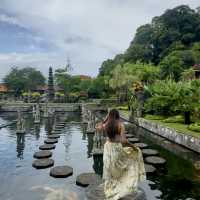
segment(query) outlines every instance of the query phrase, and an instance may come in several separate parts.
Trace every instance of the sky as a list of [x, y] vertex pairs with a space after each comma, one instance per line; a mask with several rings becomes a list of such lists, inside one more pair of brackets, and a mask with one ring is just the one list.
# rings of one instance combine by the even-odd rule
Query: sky
[[102, 62], [108, 58], [112, 58], [117, 54], [122, 53], [126, 50], [134, 36], [136, 30], [139, 26], [151, 22], [152, 17], [161, 15], [165, 10], [182, 4], [189, 5], [192, 9], [200, 6], [199, 0], [130, 0], [33, 0], [0, 0], [0, 81], [8, 73], [13, 66], [23, 67], [30, 66], [40, 70], [46, 77], [48, 74], [48, 69], [51, 65], [54, 70], [65, 66], [69, 57], [73, 69], [72, 73], [89, 75], [93, 77], [97, 75]]

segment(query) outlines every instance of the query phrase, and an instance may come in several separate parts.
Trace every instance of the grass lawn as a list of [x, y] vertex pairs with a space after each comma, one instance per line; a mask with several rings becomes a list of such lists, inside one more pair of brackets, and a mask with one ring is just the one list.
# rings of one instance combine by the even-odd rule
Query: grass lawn
[[158, 119], [153, 119], [153, 115], [152, 117], [146, 116], [148, 117], [143, 117], [146, 119], [160, 124], [167, 127], [175, 129], [177, 132], [181, 132], [181, 133], [189, 135], [200, 138], [200, 132], [196, 132], [188, 129], [188, 127], [187, 129], [188, 125], [184, 125], [186, 124], [175, 122], [177, 123], [167, 123], [162, 121], [162, 117], [158, 117]]

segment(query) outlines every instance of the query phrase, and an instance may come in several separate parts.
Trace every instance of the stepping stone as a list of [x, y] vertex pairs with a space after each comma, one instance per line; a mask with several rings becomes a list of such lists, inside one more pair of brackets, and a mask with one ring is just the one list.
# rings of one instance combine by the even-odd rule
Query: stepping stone
[[48, 135], [48, 138], [51, 139], [55, 139], [60, 138], [60, 135], [56, 134], [55, 134]]
[[53, 144], [46, 144], [42, 145], [38, 148], [41, 150], [48, 150], [55, 149], [56, 146]]
[[32, 166], [37, 169], [42, 169], [46, 168], [51, 167], [54, 165], [54, 160], [50, 159], [40, 159], [33, 161]]
[[131, 134], [126, 134], [126, 137], [129, 138], [133, 138], [135, 136]]
[[60, 131], [55, 130], [50, 133], [52, 134], [60, 134], [62, 132]]
[[153, 149], [144, 149], [142, 150], [143, 156], [153, 156], [158, 155], [158, 151]]
[[150, 156], [145, 158], [146, 163], [156, 165], [162, 165], [166, 163], [166, 160], [163, 158], [156, 156]]
[[144, 165], [146, 173], [153, 173], [157, 170], [156, 169], [153, 165], [147, 164]]
[[52, 152], [47, 150], [43, 150], [41, 151], [35, 152], [33, 156], [35, 158], [40, 159], [44, 158], [48, 158], [52, 156]]
[[145, 148], [149, 147], [148, 146], [147, 144], [143, 143], [135, 143], [134, 145], [142, 149]]
[[43, 141], [45, 142], [43, 143], [49, 144], [53, 144], [58, 142], [58, 139], [47, 139]]
[[132, 143], [136, 143], [140, 141], [139, 140], [138, 138], [128, 138], [128, 141]]
[[73, 169], [71, 167], [67, 166], [57, 166], [53, 168], [50, 170], [50, 176], [57, 178], [65, 178], [72, 175], [73, 173]]
[[[105, 200], [106, 198], [104, 194], [104, 184], [100, 184], [98, 185], [90, 185], [86, 190], [86, 194], [87, 200]], [[140, 189], [138, 189], [137, 193], [133, 193], [126, 196], [122, 198], [119, 199], [121, 200], [146, 200], [145, 192]]]
[[76, 184], [80, 186], [85, 187], [89, 186], [90, 184], [94, 184], [98, 182], [100, 182], [101, 179], [100, 176], [99, 176], [94, 173], [82, 173], [84, 174], [79, 174], [81, 175], [77, 176], [76, 180]]

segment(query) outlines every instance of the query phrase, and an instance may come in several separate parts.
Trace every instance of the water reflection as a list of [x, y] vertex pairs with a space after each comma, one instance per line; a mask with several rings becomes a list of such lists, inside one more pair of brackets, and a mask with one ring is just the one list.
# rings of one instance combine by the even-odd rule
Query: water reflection
[[93, 156], [93, 162], [94, 160], [93, 164], [93, 168], [96, 174], [99, 174], [101, 177], [103, 174], [103, 156], [97, 155], [98, 156]]
[[39, 140], [40, 136], [40, 125], [39, 124], [35, 124], [34, 127], [34, 131], [36, 140]]
[[89, 159], [92, 155], [93, 145], [93, 140], [94, 134], [85, 134], [87, 135], [87, 139], [88, 143], [87, 146], [88, 150], [87, 153]]
[[16, 146], [17, 158], [23, 159], [23, 154], [25, 146], [25, 134], [17, 134], [17, 141], [16, 139], [17, 145]]

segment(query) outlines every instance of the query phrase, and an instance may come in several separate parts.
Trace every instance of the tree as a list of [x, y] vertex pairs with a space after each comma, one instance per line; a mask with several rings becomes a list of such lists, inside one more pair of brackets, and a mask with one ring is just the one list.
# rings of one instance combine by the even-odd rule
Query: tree
[[88, 94], [90, 98], [105, 98], [107, 96], [108, 92], [108, 85], [107, 85], [105, 80], [104, 77], [100, 76], [102, 77], [98, 77], [92, 80], [91, 84], [88, 90]]
[[68, 94], [70, 91], [70, 80], [71, 76], [69, 75], [67, 70], [66, 68], [64, 69], [60, 68], [60, 69], [55, 70], [55, 79], [56, 85], [63, 89], [65, 94]]
[[19, 91], [27, 91], [35, 89], [39, 86], [41, 86], [45, 85], [45, 78], [40, 71], [37, 70], [33, 68], [29, 67], [24, 68], [20, 69], [17, 67], [13, 67], [9, 73], [5, 76], [4, 81], [9, 88], [20, 94], [21, 92]]
[[146, 101], [145, 106], [145, 110], [148, 112], [152, 112], [158, 114], [168, 115], [179, 114], [179, 113], [184, 115], [185, 120], [185, 124], [190, 124], [190, 116], [193, 111], [200, 105], [200, 80], [195, 80], [183, 82], [182, 81], [178, 82], [172, 81], [174, 80], [168, 79], [170, 80], [159, 81], [148, 87], [146, 89], [149, 93], [151, 97]]
[[118, 100], [121, 101], [127, 100], [128, 90], [129, 86], [130, 87], [134, 80], [134, 76], [130, 73], [130, 68], [125, 66], [117, 65], [113, 71], [112, 72], [112, 77], [109, 82], [109, 86], [116, 91], [116, 92], [118, 96]]
[[177, 81], [180, 79], [181, 75], [181, 74], [185, 69], [189, 69], [190, 67], [194, 65], [195, 61], [194, 57], [191, 50], [185, 50], [181, 51], [174, 51], [164, 58], [160, 64], [161, 70], [161, 77], [164, 78], [170, 77], [176, 80]]

